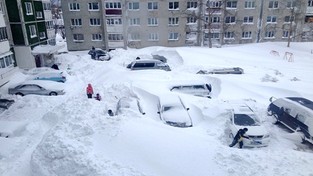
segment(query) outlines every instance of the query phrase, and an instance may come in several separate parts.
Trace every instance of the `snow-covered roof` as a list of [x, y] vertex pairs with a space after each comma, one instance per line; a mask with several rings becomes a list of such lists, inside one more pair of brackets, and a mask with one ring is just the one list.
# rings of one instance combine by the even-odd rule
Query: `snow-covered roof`
[[41, 45], [34, 47], [32, 51], [33, 56], [34, 55], [41, 54], [53, 54], [59, 52], [57, 51], [61, 49], [64, 48], [64, 45], [53, 45], [55, 46], [49, 45]]

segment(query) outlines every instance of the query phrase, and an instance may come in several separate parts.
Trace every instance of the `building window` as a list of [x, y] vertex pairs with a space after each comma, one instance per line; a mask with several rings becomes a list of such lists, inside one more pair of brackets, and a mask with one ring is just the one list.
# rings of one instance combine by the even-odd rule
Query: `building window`
[[129, 25], [132, 26], [136, 26], [140, 25], [140, 18], [130, 18], [129, 21]]
[[251, 39], [252, 37], [252, 32], [250, 31], [246, 32], [242, 32], [242, 39]]
[[12, 53], [11, 55], [4, 56], [0, 58], [0, 68], [5, 68], [13, 65], [14, 61]]
[[282, 36], [282, 38], [288, 38], [289, 36], [289, 31], [288, 30], [284, 30]]
[[0, 12], [3, 12], [4, 11], [3, 6], [3, 4], [1, 0], [0, 3]]
[[91, 18], [90, 21], [90, 26], [100, 26], [101, 24], [100, 19], [98, 18]]
[[170, 26], [174, 25], [178, 25], [179, 19], [179, 17], [170, 17], [169, 20], [169, 24]]
[[234, 39], [234, 32], [225, 32], [224, 35], [224, 39]]
[[93, 3], [88, 3], [88, 10], [91, 11], [99, 11], [100, 7], [99, 9], [99, 3], [97, 2], [91, 2]]
[[287, 1], [286, 7], [289, 8], [294, 8], [296, 4], [296, 2], [294, 1]]
[[129, 2], [128, 7], [129, 10], [139, 10], [139, 2]]
[[80, 11], [80, 8], [79, 3], [69, 3], [69, 10], [72, 11]]
[[32, 4], [31, 2], [25, 2], [26, 14], [27, 15], [33, 15]]
[[308, 7], [313, 7], [313, 0], [308, 0]]
[[267, 19], [267, 23], [276, 23], [277, 21], [277, 20], [276, 16], [268, 16]]
[[107, 10], [108, 9], [121, 9], [122, 7], [121, 8], [121, 3], [119, 2], [106, 2], [105, 6]]
[[222, 2], [220, 1], [210, 1], [209, 3], [209, 7], [212, 8], [220, 8], [222, 6]]
[[237, 8], [237, 1], [227, 1], [226, 4], [226, 8], [230, 8], [233, 9]]
[[43, 3], [43, 9], [46, 10], [51, 10], [51, 3]]
[[8, 37], [6, 27], [0, 27], [0, 41], [4, 41], [8, 39]]
[[277, 9], [278, 7], [278, 1], [269, 1], [269, 8], [272, 9]]
[[266, 31], [265, 34], [265, 38], [274, 38], [275, 34], [275, 32], [273, 31]]
[[121, 34], [108, 34], [108, 40], [111, 41], [119, 41], [123, 40], [123, 35]]
[[46, 37], [46, 33], [44, 32], [40, 32], [39, 35], [40, 39], [45, 39]]
[[244, 17], [243, 23], [247, 24], [248, 22], [249, 24], [253, 23], [253, 16], [247, 16], [249, 17]]
[[94, 41], [102, 41], [102, 34], [92, 34], [92, 36], [91, 40]]
[[159, 40], [159, 36], [158, 33], [149, 33], [149, 37], [148, 40], [151, 41], [158, 41]]
[[175, 2], [169, 2], [169, 10], [178, 10], [179, 8], [179, 2], [177, 1]]
[[74, 26], [81, 26], [82, 24], [82, 20], [80, 19], [71, 19], [71, 25]]
[[220, 17], [216, 16], [215, 17], [211, 17], [211, 18], [210, 22], [213, 23], [220, 23]]
[[148, 10], [157, 10], [158, 8], [158, 2], [148, 2]]
[[157, 26], [158, 24], [158, 18], [148, 18], [148, 26]]
[[229, 16], [225, 17], [225, 23], [228, 24], [233, 23], [234, 25], [235, 21], [235, 16]]
[[171, 32], [170, 34], [169, 32], [168, 40], [178, 40], [178, 33], [176, 32]]
[[48, 21], [46, 22], [45, 22], [47, 30], [48, 29], [54, 29], [53, 21]]
[[122, 19], [117, 17], [107, 17], [107, 25], [122, 25]]
[[84, 35], [82, 34], [73, 34], [73, 40], [76, 42], [80, 42], [84, 41]]
[[187, 2], [187, 8], [197, 8], [197, 1], [191, 0]]
[[36, 18], [38, 19], [42, 19], [43, 17], [43, 16], [42, 12], [36, 12]]
[[211, 39], [219, 39], [220, 37], [220, 33], [211, 33]]
[[187, 23], [196, 23], [197, 20], [196, 17], [192, 16], [191, 17], [187, 17]]
[[289, 23], [292, 21], [294, 21], [294, 17], [292, 16], [285, 16], [284, 21], [284, 22]]
[[138, 33], [131, 33], [129, 36], [130, 39], [128, 40], [135, 41], [140, 41], [140, 34]]
[[245, 1], [245, 8], [248, 9], [254, 9], [255, 7], [255, 1]]
[[33, 38], [37, 36], [36, 30], [36, 26], [34, 25], [30, 25], [29, 28], [30, 33], [30, 37]]

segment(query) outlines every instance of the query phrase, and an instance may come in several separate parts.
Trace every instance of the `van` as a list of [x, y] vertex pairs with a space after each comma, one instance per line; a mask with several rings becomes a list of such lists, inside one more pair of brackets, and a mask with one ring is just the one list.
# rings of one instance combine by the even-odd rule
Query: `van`
[[270, 98], [271, 103], [269, 105], [267, 111], [269, 116], [273, 116], [276, 118], [277, 122], [279, 122], [285, 126], [289, 129], [294, 132], [300, 132], [303, 141], [307, 141], [313, 144], [313, 103], [312, 101], [302, 97], [289, 97], [274, 99], [274, 97]]
[[161, 61], [157, 60], [136, 60], [127, 65], [127, 69], [128, 68], [132, 70], [138, 70], [155, 69], [159, 69], [167, 71], [171, 71], [170, 67], [165, 63]]
[[212, 88], [211, 84], [201, 83], [189, 82], [187, 83], [180, 83], [173, 85], [170, 87], [170, 91], [183, 93], [190, 94], [195, 95], [193, 96], [198, 96], [211, 98], [211, 94]]

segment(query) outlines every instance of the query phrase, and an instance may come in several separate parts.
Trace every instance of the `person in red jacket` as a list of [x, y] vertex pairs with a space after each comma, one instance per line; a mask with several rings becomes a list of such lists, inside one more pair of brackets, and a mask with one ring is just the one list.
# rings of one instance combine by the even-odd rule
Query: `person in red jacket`
[[93, 92], [93, 88], [91, 84], [89, 83], [86, 89], [87, 96], [88, 98], [92, 98]]

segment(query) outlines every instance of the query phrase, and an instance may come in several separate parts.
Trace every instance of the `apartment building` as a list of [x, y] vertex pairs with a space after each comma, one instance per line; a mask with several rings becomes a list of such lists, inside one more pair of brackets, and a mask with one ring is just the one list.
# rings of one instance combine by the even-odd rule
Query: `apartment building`
[[[180, 46], [206, 46], [230, 44], [250, 43], [272, 41], [304, 41], [303, 35], [304, 29], [308, 28], [306, 23], [310, 23], [310, 8], [313, 0], [245, 0], [241, 1], [237, 0], [174, 0], [168, 1], [146, 0], [112, 0], [108, 1], [100, 0], [87, 1], [81, 0], [70, 0], [62, 2], [67, 41], [69, 50], [85, 50], [89, 49], [93, 46], [105, 49], [124, 48], [141, 48], [151, 46], [165, 46], [169, 47]], [[309, 36], [305, 41], [310, 41]], [[311, 35], [309, 30], [307, 36]]]
[[0, 86], [1, 86], [8, 82], [11, 76], [17, 69], [14, 65], [14, 56], [13, 52], [11, 52], [10, 48], [10, 44], [8, 38], [8, 31], [7, 26], [5, 20], [5, 8], [4, 1], [2, 0], [0, 0]]
[[35, 67], [45, 66], [46, 62], [51, 60], [52, 56], [47, 53], [46, 55], [42, 54], [34, 54], [32, 51], [34, 47], [41, 45], [45, 45], [49, 43], [53, 44], [55, 39], [55, 35], [53, 32], [53, 27], [50, 4], [49, 0], [5, 0], [5, 4], [7, 11], [5, 12], [7, 17], [6, 20], [9, 25], [7, 26], [8, 30], [9, 40], [10, 44], [13, 48], [15, 55], [16, 62], [18, 67], [27, 69]]

